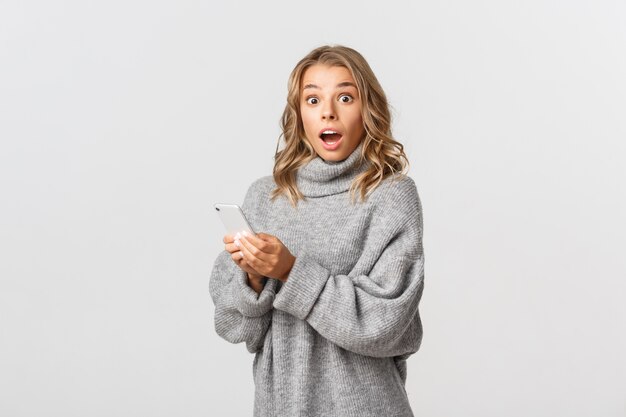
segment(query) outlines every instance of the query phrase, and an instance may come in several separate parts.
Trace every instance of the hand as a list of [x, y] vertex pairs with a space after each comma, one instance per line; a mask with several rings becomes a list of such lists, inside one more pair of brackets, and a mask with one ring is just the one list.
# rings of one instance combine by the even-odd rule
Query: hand
[[284, 244], [275, 236], [263, 233], [259, 233], [255, 236], [244, 232], [240, 239], [235, 240], [235, 245], [238, 245], [248, 266], [252, 267], [255, 273], [282, 281], [286, 281], [296, 258], [290, 252]]
[[233, 260], [242, 270], [248, 274], [248, 278], [254, 283], [261, 283], [263, 276], [256, 271], [248, 264], [246, 259], [244, 258], [243, 253], [240, 249], [235, 243], [235, 236], [234, 236], [228, 234], [223, 236], [223, 241], [226, 245], [225, 246], [225, 250], [229, 252]]

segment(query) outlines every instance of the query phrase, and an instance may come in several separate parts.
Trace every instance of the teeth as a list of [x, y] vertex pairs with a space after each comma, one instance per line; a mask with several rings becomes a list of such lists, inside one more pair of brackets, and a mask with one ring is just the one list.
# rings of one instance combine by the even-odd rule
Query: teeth
[[330, 130], [325, 130], [320, 134], [320, 138], [328, 145], [332, 145], [331, 146], [337, 143], [341, 138], [335, 139], [337, 140], [330, 141], [325, 138], [326, 135], [333, 135], [331, 134], [339, 135], [339, 133], [333, 130], [332, 130], [328, 129]]

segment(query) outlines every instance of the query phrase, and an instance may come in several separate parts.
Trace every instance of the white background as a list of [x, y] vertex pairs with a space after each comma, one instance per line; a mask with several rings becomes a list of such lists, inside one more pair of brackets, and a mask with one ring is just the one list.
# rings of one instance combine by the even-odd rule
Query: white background
[[393, 105], [394, 135], [404, 144], [423, 205], [426, 278], [421, 310], [425, 334], [421, 350], [409, 360], [408, 392], [416, 417], [624, 416], [626, 412], [626, 226], [626, 186], [626, 4], [622, 1], [512, 1], [376, 2], [234, 2], [125, 0], [121, 1], [4, 1], [0, 2], [0, 412], [4, 416], [244, 416], [253, 413], [252, 357], [243, 344], [232, 345], [215, 335], [208, 282], [213, 261], [222, 249], [222, 226], [211, 208], [214, 202], [241, 202], [251, 181], [271, 173], [288, 75], [298, 60], [317, 45], [333, 43], [354, 47], [367, 58]]

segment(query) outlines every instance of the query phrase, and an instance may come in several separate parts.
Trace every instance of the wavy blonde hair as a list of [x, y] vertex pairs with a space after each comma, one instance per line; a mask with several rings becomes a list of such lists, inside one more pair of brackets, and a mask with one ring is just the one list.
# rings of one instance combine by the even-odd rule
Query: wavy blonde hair
[[333, 46], [325, 45], [313, 50], [298, 62], [289, 77], [287, 102], [280, 123], [282, 132], [278, 139], [283, 138], [286, 146], [279, 152], [277, 147], [274, 159], [273, 177], [277, 187], [271, 193], [272, 200], [284, 193], [295, 208], [299, 200], [306, 198], [296, 186], [296, 173], [299, 168], [318, 156], [306, 137], [300, 111], [302, 77], [307, 69], [316, 64], [344, 67], [349, 70], [357, 86], [362, 105], [361, 110], [365, 133], [360, 161], [367, 160], [371, 162], [371, 167], [353, 180], [350, 189], [352, 205], [355, 203], [355, 196], [358, 190], [363, 202], [386, 177], [406, 174], [409, 164], [403, 145], [394, 139], [391, 132], [391, 114], [385, 93], [366, 60], [360, 53], [349, 47], [338, 45]]

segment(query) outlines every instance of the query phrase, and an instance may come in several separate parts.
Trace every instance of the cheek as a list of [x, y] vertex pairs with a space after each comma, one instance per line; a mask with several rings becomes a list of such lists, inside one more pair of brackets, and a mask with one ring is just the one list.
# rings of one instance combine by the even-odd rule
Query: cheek
[[301, 117], [303, 125], [305, 132], [309, 133], [313, 127], [312, 119], [310, 114], [306, 111], [302, 111], [301, 113]]
[[363, 121], [360, 113], [355, 113], [351, 119], [351, 130], [356, 133], [364, 130], [363, 123]]

